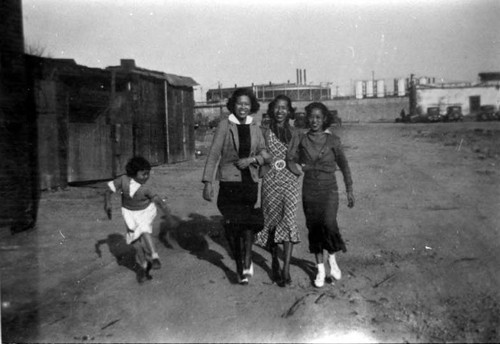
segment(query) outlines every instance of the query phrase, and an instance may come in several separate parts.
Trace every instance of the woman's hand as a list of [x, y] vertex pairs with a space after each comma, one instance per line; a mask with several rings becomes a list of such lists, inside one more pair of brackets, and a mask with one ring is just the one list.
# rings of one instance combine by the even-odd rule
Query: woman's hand
[[288, 161], [287, 163], [287, 167], [294, 175], [299, 176], [303, 173], [301, 171], [298, 167], [298, 165], [294, 162]]
[[203, 193], [203, 198], [207, 201], [211, 202], [214, 196], [214, 194], [212, 184], [211, 182], [205, 182]]
[[236, 162], [235, 163], [236, 167], [241, 170], [245, 169], [251, 164], [257, 161], [256, 160], [254, 157], [250, 157], [252, 158], [244, 158], [240, 159]]
[[348, 191], [347, 194], [348, 206], [349, 208], [353, 208], [355, 203], [355, 199], [352, 191]]

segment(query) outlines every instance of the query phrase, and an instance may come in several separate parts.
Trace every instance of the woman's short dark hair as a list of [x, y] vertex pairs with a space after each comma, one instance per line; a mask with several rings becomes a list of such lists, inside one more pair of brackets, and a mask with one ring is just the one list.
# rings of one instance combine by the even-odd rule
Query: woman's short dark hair
[[232, 95], [229, 99], [227, 103], [227, 109], [232, 113], [234, 113], [235, 107], [236, 102], [238, 97], [243, 96], [248, 96], [251, 102], [251, 106], [250, 113], [255, 113], [260, 109], [260, 105], [255, 95], [251, 89], [249, 88], [239, 88], [234, 91]]
[[127, 176], [132, 177], [136, 176], [138, 172], [142, 170], [149, 171], [151, 170], [151, 166], [149, 162], [144, 158], [140, 156], [135, 156], [128, 161], [125, 168]]
[[267, 113], [272, 120], [274, 120], [274, 109], [276, 105], [279, 100], [283, 100], [287, 102], [287, 105], [289, 114], [287, 120], [290, 119], [294, 119], [295, 114], [295, 110], [292, 106], [292, 102], [290, 98], [288, 96], [284, 95], [277, 95], [268, 105]]
[[334, 119], [332, 114], [324, 104], [320, 102], [314, 102], [309, 104], [305, 107], [306, 115], [306, 127], [310, 128], [309, 120], [309, 116], [312, 112], [315, 109], [319, 109], [322, 113], [324, 117], [323, 127], [322, 129], [324, 130], [329, 127], [330, 127], [333, 122]]

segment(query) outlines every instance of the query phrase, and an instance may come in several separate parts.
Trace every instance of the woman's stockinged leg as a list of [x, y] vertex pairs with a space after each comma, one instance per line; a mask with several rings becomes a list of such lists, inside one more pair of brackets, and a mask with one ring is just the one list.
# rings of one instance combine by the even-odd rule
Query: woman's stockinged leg
[[290, 269], [290, 263], [292, 255], [293, 249], [293, 245], [290, 241], [286, 241], [283, 243], [284, 251], [283, 275], [284, 283], [286, 284], [290, 284], [291, 282]]
[[272, 267], [272, 278], [273, 282], [275, 282], [279, 284], [281, 283], [280, 269], [280, 265], [278, 255], [278, 244], [274, 243], [270, 247], [272, 259], [271, 269]]
[[325, 270], [324, 261], [323, 250], [320, 251], [322, 252], [315, 253], [315, 257], [317, 265], [317, 274], [314, 283], [315, 286], [319, 288], [319, 287], [323, 287], [325, 280], [326, 275]]
[[251, 269], [252, 257], [253, 236], [253, 232], [250, 228], [250, 230], [244, 230], [243, 233], [243, 238], [244, 264], [244, 268], [247, 269]]

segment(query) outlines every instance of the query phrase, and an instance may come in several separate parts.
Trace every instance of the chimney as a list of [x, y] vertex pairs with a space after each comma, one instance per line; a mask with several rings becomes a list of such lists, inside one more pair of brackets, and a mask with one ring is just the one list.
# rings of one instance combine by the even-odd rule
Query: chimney
[[120, 62], [121, 67], [128, 70], [136, 68], [135, 61], [134, 59], [121, 59]]
[[307, 85], [306, 74], [306, 69], [304, 69], [303, 73], [304, 71], [304, 84]]
[[296, 69], [296, 84], [299, 85], [299, 69]]
[[302, 85], [303, 84], [302, 81], [302, 69], [299, 69], [299, 84]]

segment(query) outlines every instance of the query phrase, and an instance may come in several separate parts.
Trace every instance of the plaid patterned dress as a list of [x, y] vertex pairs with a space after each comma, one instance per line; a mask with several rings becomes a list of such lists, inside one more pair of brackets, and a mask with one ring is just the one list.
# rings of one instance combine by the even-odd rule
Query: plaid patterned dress
[[262, 182], [262, 205], [264, 220], [264, 229], [256, 234], [256, 244], [263, 247], [268, 247], [273, 243], [282, 243], [286, 241], [297, 243], [300, 241], [296, 220], [299, 198], [299, 191], [298, 178], [286, 168], [280, 170], [275, 166], [275, 162], [286, 157], [287, 146], [279, 140], [271, 130], [268, 131], [268, 151], [273, 157], [271, 168], [265, 175]]

